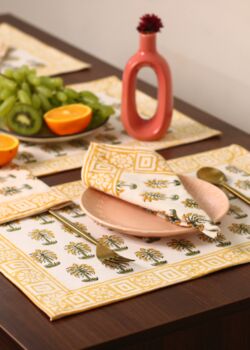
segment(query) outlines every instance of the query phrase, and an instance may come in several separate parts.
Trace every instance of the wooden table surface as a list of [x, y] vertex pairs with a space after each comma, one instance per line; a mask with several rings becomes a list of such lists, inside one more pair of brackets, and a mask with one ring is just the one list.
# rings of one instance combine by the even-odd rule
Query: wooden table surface
[[[250, 349], [250, 268], [249, 264], [221, 271], [205, 277], [169, 287], [124, 301], [52, 322], [13, 285], [1, 275], [0, 278], [0, 349], [70, 350], [77, 349], [163, 349], [167, 348], [171, 350], [196, 349]], [[249, 135], [177, 99], [174, 104], [176, 108], [197, 120], [222, 131], [223, 136], [187, 145], [180, 146], [159, 152], [169, 159], [221, 147], [236, 143], [249, 148]], [[92, 67], [88, 70], [63, 75], [66, 83], [74, 83], [92, 80], [111, 75], [121, 76], [121, 71], [106, 63], [10, 15], [0, 15], [0, 22], [7, 22], [51, 45], [75, 57], [91, 63]], [[42, 178], [47, 184], [52, 185], [80, 179], [80, 170], [78, 169]], [[154, 97], [156, 92], [154, 88], [144, 83], [139, 83], [139, 88]]]

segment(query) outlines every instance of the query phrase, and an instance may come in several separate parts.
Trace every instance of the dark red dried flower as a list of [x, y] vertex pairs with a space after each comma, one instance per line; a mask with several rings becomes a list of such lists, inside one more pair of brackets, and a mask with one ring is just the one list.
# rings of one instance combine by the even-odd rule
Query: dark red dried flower
[[137, 25], [137, 30], [141, 33], [155, 33], [160, 31], [160, 28], [163, 28], [163, 25], [161, 19], [157, 16], [153, 14], [146, 14], [140, 18], [140, 21], [138, 27]]

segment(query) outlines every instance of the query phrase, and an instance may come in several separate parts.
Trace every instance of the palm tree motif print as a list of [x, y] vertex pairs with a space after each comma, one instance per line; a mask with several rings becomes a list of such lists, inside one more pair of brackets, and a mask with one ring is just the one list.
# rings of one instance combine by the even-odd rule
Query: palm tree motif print
[[69, 214], [72, 218], [76, 218], [85, 216], [86, 214], [81, 210], [80, 206], [76, 204], [72, 204], [72, 205], [66, 207], [60, 210], [64, 213]]
[[[76, 237], [81, 238], [82, 236], [76, 232], [75, 232], [70, 228], [64, 225], [62, 225], [62, 229], [63, 229], [65, 233], [66, 232], [70, 234], [72, 234]], [[77, 222], [75, 224], [80, 230], [89, 235], [89, 233], [86, 226], [84, 224]]]
[[98, 277], [95, 276], [95, 271], [93, 267], [89, 265], [85, 264], [73, 264], [67, 268], [67, 272], [75, 277], [79, 278], [83, 278], [82, 281], [83, 282], [90, 282], [98, 280]]
[[250, 188], [250, 180], [239, 180], [234, 184], [239, 188], [245, 190], [249, 190]]
[[162, 259], [164, 258], [163, 254], [160, 251], [153, 248], [148, 248], [150, 249], [144, 248], [140, 248], [140, 250], [135, 253], [136, 257], [147, 262], [150, 261], [152, 266], [160, 265], [163, 264], [167, 263], [167, 261]]
[[144, 242], [149, 244], [152, 243], [153, 243], [160, 240], [160, 238], [158, 237], [140, 237]]
[[115, 129], [110, 123], [106, 123], [108, 124], [105, 124], [104, 129], [105, 132], [114, 131]]
[[89, 142], [88, 142], [84, 140], [73, 140], [69, 142], [69, 145], [76, 148], [81, 148], [85, 150], [87, 150], [89, 145]]
[[35, 220], [39, 221], [40, 224], [43, 225], [54, 223], [55, 221], [51, 215], [49, 214], [41, 214], [39, 215], [34, 217]]
[[87, 254], [91, 252], [91, 249], [89, 245], [81, 242], [70, 242], [69, 244], [65, 246], [65, 250], [70, 254], [79, 256], [80, 259], [88, 259], [94, 257], [94, 255], [92, 254]]
[[173, 184], [174, 186], [178, 186], [182, 183], [177, 179], [172, 181], [165, 180], [161, 180], [153, 179], [145, 182], [145, 185], [151, 188], [157, 189], [166, 188], [167, 188], [169, 184]]
[[179, 218], [175, 209], [171, 209], [170, 211], [170, 215], [168, 216], [167, 217], [168, 221], [170, 221], [172, 223], [177, 224], [177, 225], [181, 223], [181, 219]]
[[47, 250], [43, 250], [37, 249], [32, 253], [30, 254], [33, 259], [39, 263], [44, 264], [44, 267], [49, 268], [51, 268], [60, 265], [60, 262], [56, 260], [58, 259], [56, 254], [54, 252]]
[[120, 142], [117, 137], [115, 135], [107, 134], [103, 135], [105, 134], [100, 134], [96, 136], [95, 139], [101, 142], [106, 142], [110, 143], [114, 145], [121, 144], [121, 140]]
[[183, 203], [185, 207], [192, 208], [198, 208], [198, 204], [195, 200], [191, 198], [188, 198], [183, 201], [181, 202]]
[[35, 157], [32, 153], [25, 151], [22, 152], [18, 154], [17, 159], [22, 161], [26, 164], [34, 163], [37, 162], [37, 161]]
[[179, 198], [179, 196], [177, 195], [173, 195], [169, 197], [168, 197], [164, 194], [160, 192], [145, 192], [140, 195], [143, 197], [143, 201], [145, 202], [149, 202], [163, 200], [168, 199], [166, 198], [173, 200], [178, 200]]
[[1, 225], [8, 228], [5, 230], [8, 232], [13, 232], [21, 229], [20, 222], [21, 221], [18, 220], [4, 224]]
[[117, 265], [116, 269], [118, 274], [123, 274], [131, 272], [133, 272], [133, 268], [130, 267], [126, 264], [117, 264]]
[[184, 239], [173, 239], [167, 243], [167, 246], [174, 249], [178, 251], [186, 251], [186, 256], [190, 256], [195, 255], [200, 253], [200, 251], [198, 250], [194, 250], [195, 246], [191, 241]]
[[183, 215], [183, 219], [187, 222], [188, 226], [192, 226], [192, 227], [196, 228], [201, 231], [204, 229], [204, 223], [206, 222], [210, 222], [211, 224], [211, 221], [206, 219], [203, 215], [198, 214], [194, 213], [188, 213]]
[[[233, 223], [228, 227], [230, 231], [236, 234], [243, 235], [250, 235], [250, 225], [246, 224], [243, 224]], [[248, 238], [250, 238], [249, 236]]]
[[232, 165], [228, 165], [227, 167], [226, 165], [226, 170], [230, 172], [235, 174], [239, 174], [239, 173], [243, 175], [244, 176], [249, 176], [249, 174], [242, 170]]
[[205, 242], [212, 243], [217, 243], [216, 246], [219, 247], [223, 247], [231, 245], [231, 242], [226, 240], [226, 237], [221, 233], [217, 234], [217, 236], [216, 238], [212, 238], [202, 233], [198, 235], [198, 237], [199, 239]]
[[10, 178], [14, 179], [15, 177], [16, 179], [16, 176], [12, 174], [10, 174], [6, 176], [0, 176], [0, 183], [4, 183], [5, 182]]
[[225, 189], [221, 188], [221, 189], [225, 194], [227, 197], [229, 201], [236, 199], [237, 197], [229, 192]]
[[56, 238], [55, 237], [54, 234], [51, 230], [43, 229], [44, 230], [34, 229], [29, 235], [31, 238], [32, 239], [34, 240], [43, 242], [42, 245], [52, 245], [57, 243], [57, 241], [52, 239]]
[[116, 190], [117, 194], [119, 194], [123, 192], [124, 191], [124, 187], [126, 187], [130, 189], [131, 190], [133, 190], [137, 188], [137, 185], [132, 183], [130, 184], [128, 184], [124, 181], [118, 181], [116, 185]]
[[233, 216], [236, 219], [241, 219], [246, 217], [249, 216], [245, 213], [243, 211], [239, 206], [234, 205], [230, 205], [229, 211], [228, 211], [227, 215]]
[[124, 245], [124, 241], [122, 237], [115, 235], [104, 235], [98, 240], [100, 244], [108, 247], [114, 250], [115, 251], [120, 251], [128, 249], [128, 247]]
[[66, 152], [63, 151], [63, 147], [58, 144], [47, 144], [49, 145], [45, 145], [41, 146], [41, 149], [46, 152], [49, 153], [50, 153], [56, 156], [57, 157], [58, 157], [66, 155]]
[[25, 189], [29, 190], [33, 188], [30, 185], [26, 184], [24, 184], [24, 185], [20, 187], [12, 186], [8, 186], [0, 188], [0, 194], [2, 194], [4, 196], [10, 196], [21, 193], [24, 189]]

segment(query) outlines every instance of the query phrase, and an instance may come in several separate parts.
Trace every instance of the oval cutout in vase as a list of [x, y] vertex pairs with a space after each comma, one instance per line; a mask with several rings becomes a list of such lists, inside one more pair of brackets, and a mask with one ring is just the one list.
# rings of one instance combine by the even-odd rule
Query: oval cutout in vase
[[[164, 136], [170, 124], [172, 116], [173, 104], [171, 74], [169, 66], [165, 59], [158, 52], [156, 48], [156, 34], [163, 26], [161, 21], [156, 15], [146, 15], [141, 18], [140, 25], [136, 28], [140, 33], [140, 46], [138, 51], [135, 55], [131, 57], [126, 66], [123, 74], [122, 109], [122, 120], [124, 127], [129, 135], [139, 140], [148, 141], [158, 140]], [[136, 104], [136, 99], [135, 95], [136, 91], [136, 81], [137, 75], [140, 69], [146, 66], [152, 68], [155, 72], [158, 82], [158, 106], [153, 118], [146, 120], [140, 117], [137, 111]]]

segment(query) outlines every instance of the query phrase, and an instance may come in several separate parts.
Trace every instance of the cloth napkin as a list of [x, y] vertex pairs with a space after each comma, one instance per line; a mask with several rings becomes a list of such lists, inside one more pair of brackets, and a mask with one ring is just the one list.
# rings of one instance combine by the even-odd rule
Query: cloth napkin
[[25, 218], [44, 212], [51, 208], [67, 205], [69, 202], [69, 198], [56, 188], [52, 188], [48, 186], [40, 180], [34, 177], [30, 172], [15, 165], [10, 165], [0, 169], [0, 224], [6, 223], [23, 218]]
[[[144, 149], [133, 149], [129, 147], [108, 145], [104, 144], [91, 143], [89, 148], [85, 156], [82, 171], [82, 179], [84, 186], [91, 187], [126, 201], [145, 208], [161, 216], [165, 217], [171, 222], [180, 226], [193, 227], [199, 230], [211, 238], [215, 238], [220, 231], [219, 227], [213, 223], [209, 217], [197, 204], [185, 188], [180, 179], [170, 168], [165, 159], [155, 152]], [[187, 201], [194, 204], [191, 207], [186, 205]]]

